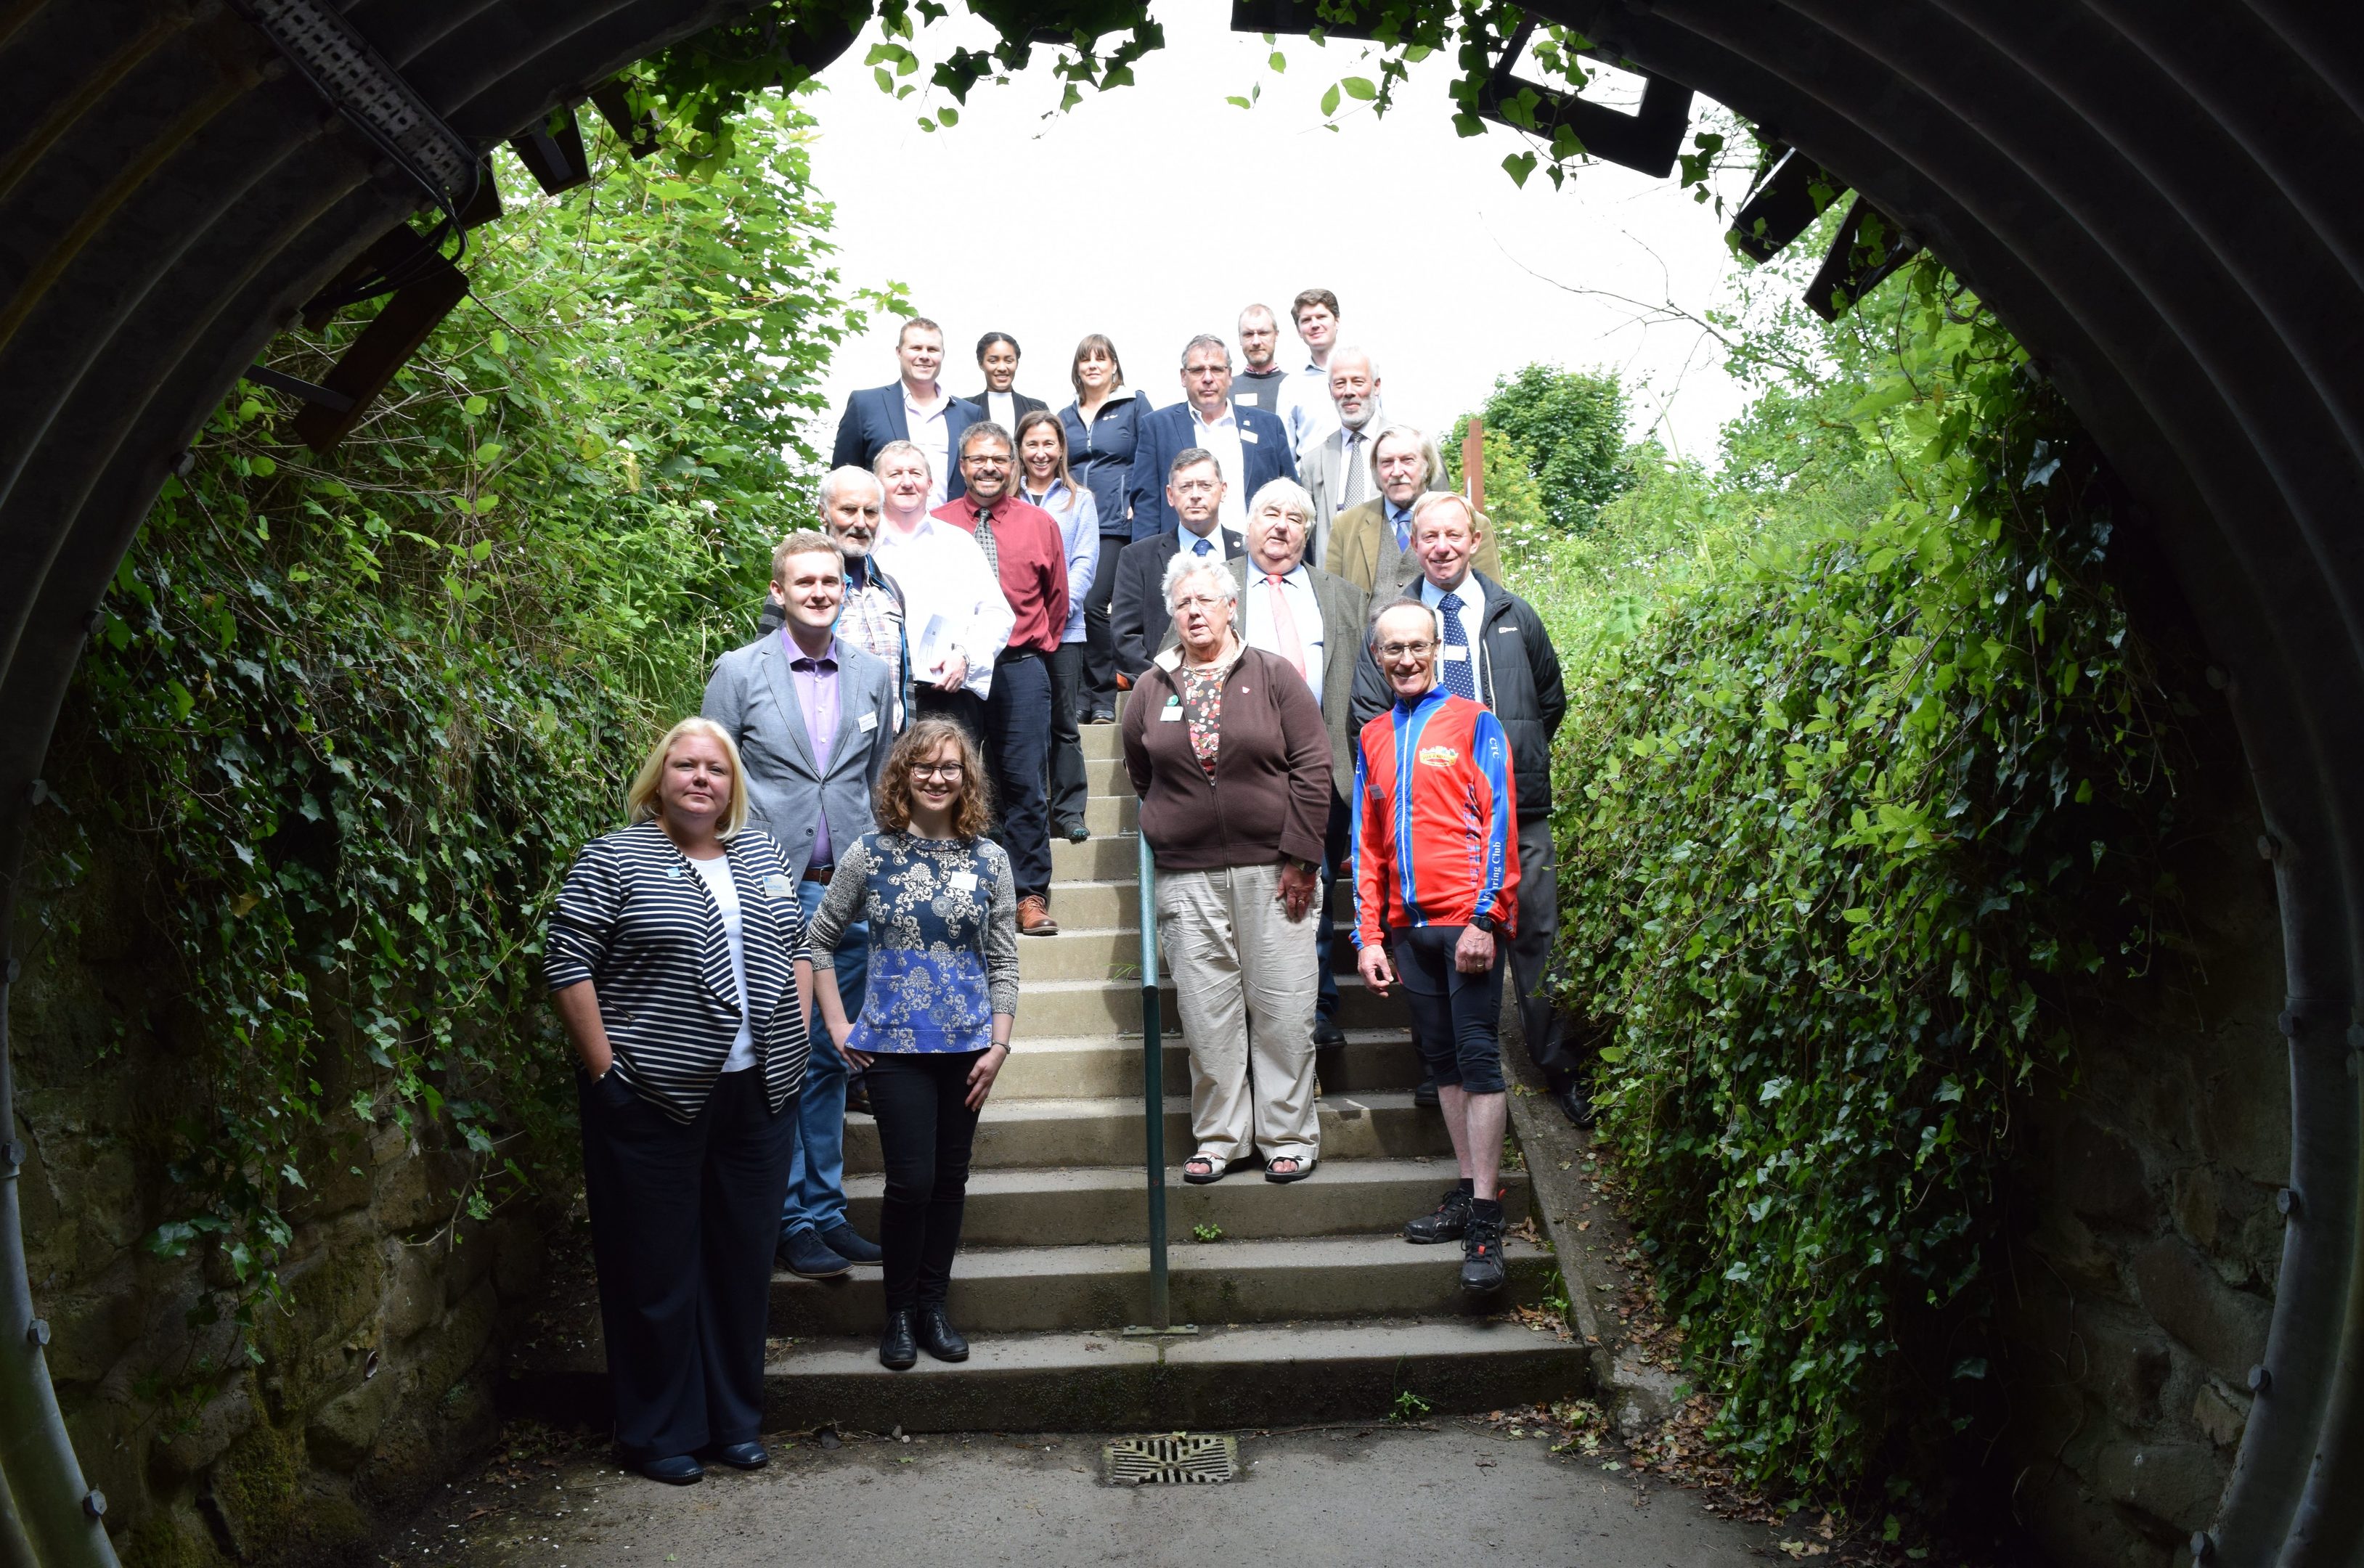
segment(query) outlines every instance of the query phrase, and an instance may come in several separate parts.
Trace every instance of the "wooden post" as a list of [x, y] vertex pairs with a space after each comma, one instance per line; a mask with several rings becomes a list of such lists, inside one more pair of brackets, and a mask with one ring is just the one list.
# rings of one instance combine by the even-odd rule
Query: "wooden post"
[[1483, 450], [1484, 426], [1481, 418], [1473, 415], [1468, 420], [1462, 447], [1462, 457], [1465, 477], [1465, 495], [1474, 510], [1482, 514], [1484, 507]]

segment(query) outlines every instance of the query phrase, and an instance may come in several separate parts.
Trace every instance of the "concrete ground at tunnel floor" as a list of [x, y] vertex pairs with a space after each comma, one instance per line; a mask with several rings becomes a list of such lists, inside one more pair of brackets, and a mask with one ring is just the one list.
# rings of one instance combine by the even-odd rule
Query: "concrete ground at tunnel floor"
[[976, 1434], [851, 1440], [831, 1451], [808, 1439], [774, 1439], [774, 1463], [758, 1473], [712, 1472], [701, 1485], [675, 1489], [624, 1473], [595, 1450], [517, 1482], [462, 1481], [370, 1555], [405, 1568], [431, 1562], [474, 1568], [636, 1568], [670, 1562], [710, 1568], [771, 1568], [779, 1563], [827, 1560], [1053, 1568], [1121, 1562], [1132, 1568], [1196, 1568], [1221, 1562], [1274, 1562], [1310, 1568], [1470, 1562], [1595, 1568], [1730, 1568], [1779, 1559], [1782, 1531], [1708, 1516], [1699, 1495], [1449, 1418], [1419, 1430], [1368, 1423], [1241, 1439], [1242, 1479], [1225, 1485], [1108, 1486], [1099, 1479], [1101, 1436]]

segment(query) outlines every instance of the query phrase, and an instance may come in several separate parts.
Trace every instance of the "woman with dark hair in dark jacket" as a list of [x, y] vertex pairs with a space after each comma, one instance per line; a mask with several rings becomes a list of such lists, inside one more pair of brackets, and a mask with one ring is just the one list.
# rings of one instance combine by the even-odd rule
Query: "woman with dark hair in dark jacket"
[[1081, 722], [1113, 722], [1116, 688], [1115, 643], [1109, 620], [1117, 555], [1132, 539], [1132, 528], [1125, 489], [1145, 401], [1124, 384], [1121, 364], [1110, 339], [1096, 332], [1080, 339], [1070, 368], [1077, 400], [1061, 412], [1072, 473], [1095, 497], [1100, 531], [1098, 564], [1086, 603], [1086, 662]]

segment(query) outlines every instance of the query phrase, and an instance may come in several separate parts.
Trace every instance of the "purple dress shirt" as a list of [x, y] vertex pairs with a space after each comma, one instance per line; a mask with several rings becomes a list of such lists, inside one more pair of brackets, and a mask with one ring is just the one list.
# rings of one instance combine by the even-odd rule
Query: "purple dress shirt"
[[[838, 722], [839, 666], [834, 638], [818, 658], [804, 654], [788, 629], [784, 627], [780, 634], [816, 763], [817, 776], [827, 776]], [[834, 854], [825, 811], [817, 821], [809, 864], [816, 869], [833, 865]]]

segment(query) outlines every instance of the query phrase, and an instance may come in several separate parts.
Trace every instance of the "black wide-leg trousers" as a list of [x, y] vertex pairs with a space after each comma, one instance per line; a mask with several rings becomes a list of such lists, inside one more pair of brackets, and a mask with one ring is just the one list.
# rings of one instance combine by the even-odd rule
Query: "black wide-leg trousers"
[[768, 1109], [761, 1068], [721, 1074], [698, 1116], [679, 1124], [611, 1074], [598, 1084], [577, 1072], [585, 1180], [619, 1453], [630, 1463], [757, 1439], [761, 1429], [772, 1265], [797, 1121], [795, 1099], [776, 1116]]

